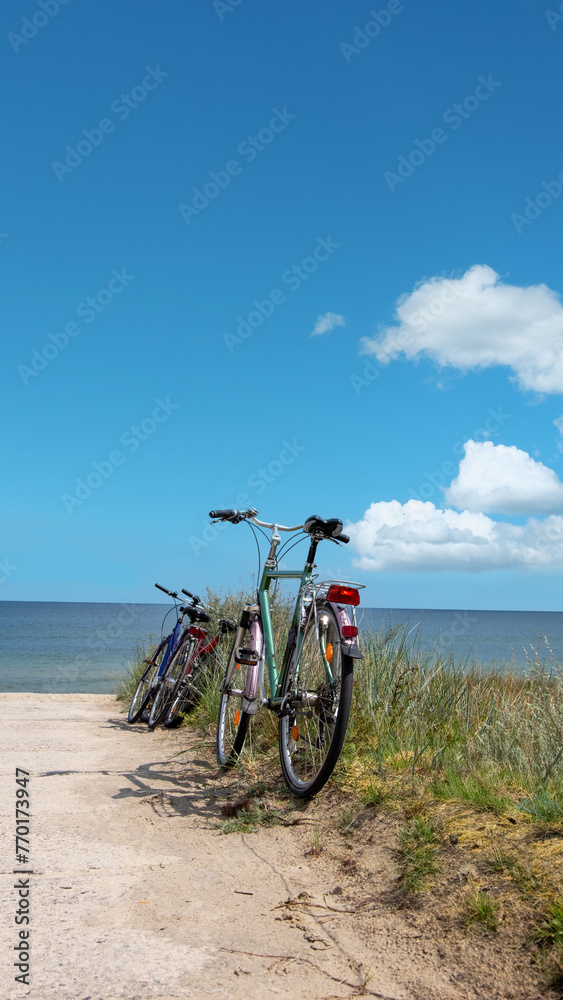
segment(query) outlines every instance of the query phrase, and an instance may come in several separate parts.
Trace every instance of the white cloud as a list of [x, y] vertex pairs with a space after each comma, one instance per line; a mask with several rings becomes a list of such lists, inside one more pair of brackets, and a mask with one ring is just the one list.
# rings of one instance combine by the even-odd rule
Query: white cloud
[[456, 571], [475, 572], [496, 569], [531, 570], [563, 568], [563, 517], [553, 515], [541, 521], [531, 519], [523, 525], [496, 522], [482, 513], [437, 508], [433, 503], [412, 500], [405, 504], [395, 501], [372, 503], [361, 520], [346, 527], [358, 556], [352, 563], [365, 570], [384, 571]]
[[563, 512], [563, 484], [553, 470], [531, 458], [529, 454], [515, 446], [495, 445], [491, 441], [479, 442], [468, 440], [464, 446], [465, 454], [460, 463], [458, 475], [444, 491], [446, 501], [455, 507], [471, 511], [490, 512], [509, 514], [545, 514]]
[[422, 356], [430, 358], [443, 367], [452, 367], [464, 371], [501, 365], [509, 367], [522, 388], [543, 393], [563, 393], [563, 308], [558, 295], [544, 284], [524, 287], [503, 283], [491, 267], [475, 264], [460, 279], [431, 278], [398, 300], [396, 312], [397, 324], [383, 329], [375, 337], [362, 339], [363, 352], [374, 354], [383, 364], [401, 355], [410, 360]]
[[331, 312], [327, 312], [317, 318], [314, 328], [310, 336], [320, 335], [330, 331], [339, 326], [342, 327], [346, 326], [346, 321], [344, 316]]

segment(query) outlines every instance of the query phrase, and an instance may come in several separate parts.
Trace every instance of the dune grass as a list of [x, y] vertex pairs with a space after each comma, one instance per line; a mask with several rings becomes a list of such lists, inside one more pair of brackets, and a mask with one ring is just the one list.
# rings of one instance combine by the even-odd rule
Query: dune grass
[[[476, 664], [421, 653], [417, 640], [408, 642], [406, 628], [396, 627], [362, 635], [363, 659], [355, 663], [353, 706], [346, 740], [334, 779], [342, 789], [353, 788], [365, 801], [375, 803], [420, 789], [437, 800], [471, 803], [476, 809], [500, 814], [516, 807], [535, 821], [563, 822], [563, 670], [553, 661], [548, 668], [536, 657], [525, 674], [509, 669], [485, 671]], [[220, 643], [218, 671], [209, 676], [197, 711], [190, 716], [190, 722], [205, 730], [213, 727], [217, 717], [220, 677], [232, 639], [228, 636]], [[212, 613], [208, 633], [214, 635], [221, 616], [236, 621], [242, 604], [249, 597], [244, 591], [222, 594], [208, 590], [205, 600]], [[271, 713], [261, 712], [255, 721], [248, 751], [253, 755], [268, 754], [276, 748], [276, 719]], [[132, 660], [119, 680], [117, 697], [125, 703], [131, 698], [152, 643], [138, 642]], [[287, 632], [291, 601], [282, 595], [273, 604], [274, 631], [278, 649], [283, 651], [283, 637]]]
[[362, 788], [377, 776], [383, 784], [406, 788], [425, 783], [430, 794], [439, 799], [470, 802], [477, 808], [500, 813], [518, 803], [520, 809], [540, 819], [559, 818], [563, 812], [563, 673], [554, 661], [549, 668], [537, 662], [525, 674], [506, 669], [496, 672], [484, 671], [477, 665], [421, 654], [416, 642], [408, 644], [405, 629], [397, 628], [363, 637], [364, 658], [355, 671], [353, 711], [338, 777], [341, 782], [350, 782]]
[[[451, 844], [457, 844], [479, 874], [459, 889], [458, 915], [468, 934], [481, 928], [495, 934], [499, 925], [500, 903], [486, 891], [491, 879], [503, 900], [509, 897], [511, 918], [521, 910], [521, 924], [534, 928], [527, 939], [551, 983], [563, 983], [563, 905], [560, 895], [563, 873], [563, 671], [553, 659], [547, 666], [536, 651], [525, 673], [506, 666], [496, 671], [484, 670], [477, 664], [421, 652], [419, 643], [404, 628], [395, 627], [362, 635], [363, 659], [355, 662], [353, 702], [346, 742], [330, 784], [350, 803], [343, 820], [347, 836], [361, 835], [363, 810], [384, 809], [401, 818], [397, 839], [398, 887], [405, 898], [431, 891], [449, 874]], [[280, 787], [276, 716], [264, 711], [253, 720], [238, 772], [244, 786], [265, 778], [267, 785]], [[219, 670], [209, 675], [198, 707], [184, 719], [213, 748], [222, 670], [232, 638], [227, 636], [219, 650]], [[236, 620], [247, 593], [218, 594], [209, 590], [205, 598], [213, 613], [208, 632], [213, 635], [220, 616]], [[127, 704], [135, 687], [149, 644], [140, 642], [117, 695]], [[283, 652], [292, 601], [281, 595], [273, 605], [274, 627], [278, 652]], [[243, 824], [260, 825], [262, 815], [257, 812], [229, 821], [234, 831]]]

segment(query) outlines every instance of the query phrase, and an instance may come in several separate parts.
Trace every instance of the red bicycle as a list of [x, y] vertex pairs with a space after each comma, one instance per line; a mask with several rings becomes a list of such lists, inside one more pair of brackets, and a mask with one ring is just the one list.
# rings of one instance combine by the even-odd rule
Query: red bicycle
[[217, 647], [221, 637], [236, 630], [236, 625], [227, 619], [221, 618], [218, 624], [218, 632], [210, 642], [208, 634], [204, 629], [194, 624], [189, 627], [184, 638], [173, 655], [162, 686], [162, 700], [166, 702], [158, 713], [158, 718], [150, 728], [154, 728], [162, 719], [165, 728], [173, 728], [181, 724], [182, 716], [194, 709], [200, 698], [204, 684], [218, 669]]

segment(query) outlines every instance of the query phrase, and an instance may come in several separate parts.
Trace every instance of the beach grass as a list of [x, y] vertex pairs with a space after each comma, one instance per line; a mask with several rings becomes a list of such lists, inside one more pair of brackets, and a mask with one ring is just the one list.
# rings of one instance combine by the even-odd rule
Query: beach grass
[[[563, 983], [563, 715], [563, 670], [553, 659], [547, 666], [538, 655], [531, 658], [524, 673], [507, 664], [493, 672], [473, 662], [422, 652], [419, 641], [400, 626], [362, 635], [363, 659], [355, 662], [353, 703], [346, 741], [327, 792], [341, 795], [343, 806], [338, 832], [348, 837], [362, 836], [362, 818], [380, 812], [398, 821], [396, 847], [399, 893], [408, 899], [434, 893], [452, 877], [452, 854], [465, 859], [468, 875], [456, 875], [458, 920], [468, 933], [496, 933], [506, 915], [532, 931], [520, 932], [550, 983]], [[253, 721], [238, 771], [243, 787], [261, 781], [280, 787], [276, 716], [263, 711]], [[198, 708], [184, 719], [212, 751], [219, 700], [220, 671], [209, 677]], [[212, 628], [221, 615], [235, 619], [246, 594], [222, 595], [209, 592], [207, 598], [213, 609]], [[283, 637], [288, 627], [290, 602], [281, 600], [274, 610], [278, 651], [283, 652]], [[142, 665], [134, 664], [121, 685], [120, 697], [127, 703]], [[257, 824], [258, 812], [237, 822]]]
[[[339, 788], [353, 790], [367, 803], [389, 802], [415, 791], [444, 802], [454, 801], [471, 804], [475, 809], [499, 815], [515, 809], [532, 820], [550, 823], [563, 822], [563, 671], [554, 660], [548, 667], [537, 658], [525, 673], [505, 666], [497, 671], [485, 670], [477, 664], [421, 652], [417, 639], [408, 641], [406, 629], [399, 626], [362, 635], [363, 660], [355, 661], [353, 703], [345, 745], [333, 779]], [[209, 676], [197, 710], [186, 721], [208, 732], [216, 723], [221, 675], [232, 639], [228, 635], [220, 642], [218, 670]], [[208, 590], [205, 599], [211, 613], [209, 636], [215, 634], [221, 616], [236, 622], [242, 603], [249, 598], [244, 591], [222, 594]], [[253, 723], [249, 752], [252, 758], [276, 749], [276, 719], [271, 713], [261, 712]], [[115, 693], [125, 703], [131, 698], [152, 643], [139, 640]], [[283, 597], [273, 603], [274, 631], [279, 651], [289, 623], [290, 601]]]

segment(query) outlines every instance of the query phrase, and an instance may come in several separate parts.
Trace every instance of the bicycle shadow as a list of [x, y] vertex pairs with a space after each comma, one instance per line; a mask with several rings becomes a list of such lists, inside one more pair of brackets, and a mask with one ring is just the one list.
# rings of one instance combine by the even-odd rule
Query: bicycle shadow
[[[228, 796], [235, 779], [227, 774], [213, 761], [193, 755], [193, 748], [183, 746], [178, 738], [182, 734], [182, 730], [170, 732], [170, 755], [164, 758], [148, 760], [138, 765], [134, 770], [125, 769], [119, 773], [128, 783], [112, 795], [113, 799], [147, 802], [160, 818], [191, 817], [203, 819], [217, 818], [221, 815], [219, 801]], [[130, 732], [143, 731], [147, 733], [147, 755], [157, 749], [150, 744], [152, 735], [144, 724], [133, 725], [114, 717], [107, 719], [104, 728]], [[157, 751], [165, 752], [161, 739]], [[157, 730], [159, 736], [167, 731]]]

